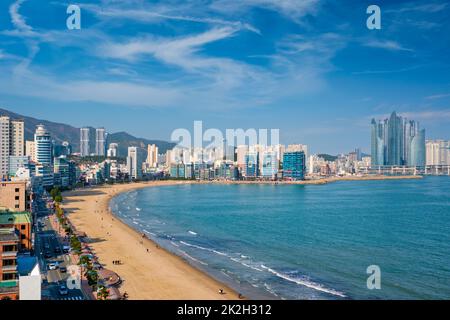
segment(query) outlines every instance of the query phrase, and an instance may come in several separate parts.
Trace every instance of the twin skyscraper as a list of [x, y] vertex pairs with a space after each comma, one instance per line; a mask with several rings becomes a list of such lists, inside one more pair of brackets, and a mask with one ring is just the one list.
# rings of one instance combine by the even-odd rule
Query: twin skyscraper
[[[105, 128], [95, 128], [95, 149], [94, 156], [106, 156], [106, 140], [107, 134]], [[80, 129], [80, 152], [82, 157], [91, 155], [90, 148], [90, 134], [91, 128], [85, 127]]]

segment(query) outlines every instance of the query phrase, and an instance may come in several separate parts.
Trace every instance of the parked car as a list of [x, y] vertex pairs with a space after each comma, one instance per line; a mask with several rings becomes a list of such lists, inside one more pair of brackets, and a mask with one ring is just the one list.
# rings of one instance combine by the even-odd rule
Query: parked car
[[56, 263], [49, 263], [48, 266], [48, 270], [56, 270], [58, 268], [58, 264]]
[[50, 252], [51, 251], [45, 251], [44, 256], [46, 258], [51, 258], [52, 256]]
[[71, 249], [70, 246], [66, 245], [64, 245], [63, 248], [63, 252], [65, 253], [69, 253], [70, 249]]
[[69, 292], [68, 291], [67, 287], [65, 285], [61, 285], [58, 290], [59, 294], [62, 295], [68, 295]]
[[66, 273], [67, 272], [67, 268], [64, 266], [60, 266], [59, 269], [61, 273]]

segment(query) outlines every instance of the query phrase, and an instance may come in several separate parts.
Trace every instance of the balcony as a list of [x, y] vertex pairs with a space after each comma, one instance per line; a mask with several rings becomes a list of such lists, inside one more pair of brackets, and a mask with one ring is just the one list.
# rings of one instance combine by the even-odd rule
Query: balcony
[[17, 265], [6, 265], [2, 266], [2, 272], [4, 273], [17, 272]]
[[3, 251], [5, 252], [1, 252], [1, 257], [4, 258], [16, 257], [18, 252], [19, 251]]

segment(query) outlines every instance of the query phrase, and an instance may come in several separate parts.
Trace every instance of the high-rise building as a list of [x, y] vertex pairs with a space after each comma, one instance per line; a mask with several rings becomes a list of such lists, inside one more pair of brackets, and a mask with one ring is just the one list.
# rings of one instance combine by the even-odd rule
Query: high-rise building
[[36, 158], [37, 165], [36, 166], [36, 176], [42, 177], [42, 183], [43, 187], [48, 188], [52, 187], [54, 182], [53, 179], [54, 174], [53, 169], [53, 158], [52, 143], [51, 138], [49, 133], [46, 129], [44, 125], [41, 124], [37, 126], [34, 137]]
[[389, 118], [378, 122], [373, 118], [371, 122], [371, 162], [372, 166], [423, 166], [425, 163], [425, 130], [419, 130], [419, 122], [409, 121], [399, 116], [394, 111]]
[[61, 156], [54, 159], [54, 174], [58, 175], [60, 180], [58, 185], [62, 187], [68, 187], [70, 186], [69, 175], [69, 162], [66, 157]]
[[168, 150], [166, 151], [165, 160], [165, 165], [166, 167], [170, 167], [171, 164], [175, 162], [174, 159], [174, 154], [173, 150]]
[[85, 127], [80, 129], [80, 154], [82, 157], [89, 156], [90, 154], [89, 139], [89, 135], [90, 129]]
[[411, 166], [417, 166], [421, 167], [425, 166], [426, 162], [425, 136], [425, 130], [423, 129], [419, 130], [411, 140], [410, 149], [410, 153], [408, 161], [408, 165]]
[[110, 143], [107, 152], [107, 157], [112, 158], [116, 158], [118, 155], [118, 144], [116, 143]]
[[151, 167], [157, 167], [158, 161], [158, 147], [154, 144], [149, 144], [148, 147], [148, 151], [146, 163]]
[[[306, 159], [308, 159], [309, 155], [308, 150], [308, 146], [303, 144], [290, 144], [292, 145], [288, 145], [286, 149], [286, 152], [294, 152], [303, 151], [305, 156], [305, 162], [306, 164]], [[308, 167], [306, 167], [306, 171], [308, 171]]]
[[450, 141], [440, 140], [427, 140], [426, 143], [426, 165], [450, 165]]
[[1, 116], [0, 119], [0, 178], [8, 175], [9, 169], [10, 144], [10, 121], [9, 117]]
[[37, 126], [34, 137], [35, 146], [36, 158], [37, 163], [45, 165], [52, 165], [52, 154], [53, 156], [52, 147], [52, 143], [51, 139], [50, 134], [46, 129], [44, 125], [41, 124]]
[[19, 157], [23, 157], [25, 152], [24, 131], [24, 120], [12, 120], [7, 116], [0, 116], [0, 177], [8, 175], [9, 171], [9, 156]]
[[25, 147], [24, 136], [24, 121], [22, 120], [11, 120], [10, 125], [10, 155], [19, 157], [24, 156]]
[[265, 178], [275, 178], [278, 171], [278, 164], [277, 155], [275, 151], [271, 151], [269, 152], [263, 152], [262, 163], [263, 161], [262, 166], [261, 175]]
[[131, 179], [139, 179], [142, 175], [142, 169], [139, 163], [139, 156], [138, 152], [139, 152], [137, 147], [129, 147], [128, 150], [127, 164], [127, 168], [130, 180]]
[[96, 148], [95, 155], [100, 156], [105, 156], [106, 146], [106, 133], [105, 128], [97, 128], [96, 131]]
[[306, 159], [304, 151], [297, 151], [291, 152], [285, 151], [283, 158], [283, 178], [293, 180], [304, 180], [306, 168]]
[[245, 156], [245, 169], [244, 176], [247, 178], [255, 178], [259, 176], [259, 157], [257, 152], [248, 152]]
[[247, 145], [238, 145], [236, 149], [236, 158], [238, 167], [243, 171], [246, 165], [246, 154], [248, 153], [249, 149]]
[[26, 141], [26, 150], [25, 155], [29, 157], [31, 161], [36, 162], [36, 153], [35, 142], [33, 141]]

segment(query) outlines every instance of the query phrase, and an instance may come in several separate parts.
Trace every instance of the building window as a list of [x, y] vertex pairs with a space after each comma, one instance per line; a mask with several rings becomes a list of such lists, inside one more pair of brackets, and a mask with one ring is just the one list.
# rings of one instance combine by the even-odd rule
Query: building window
[[15, 207], [17, 209], [21, 208], [20, 207], [20, 205], [16, 204]]
[[16, 274], [14, 273], [5, 273], [4, 275], [3, 273], [2, 279], [3, 281], [14, 280], [17, 278]]
[[26, 239], [26, 236], [23, 234], [21, 234], [21, 238], [22, 240]]
[[21, 230], [25, 230], [26, 229], [26, 225], [21, 225]]
[[19, 188], [15, 188], [15, 192], [17, 193], [21, 191], [20, 190]]
[[20, 200], [20, 196], [15, 196], [15, 200]]

